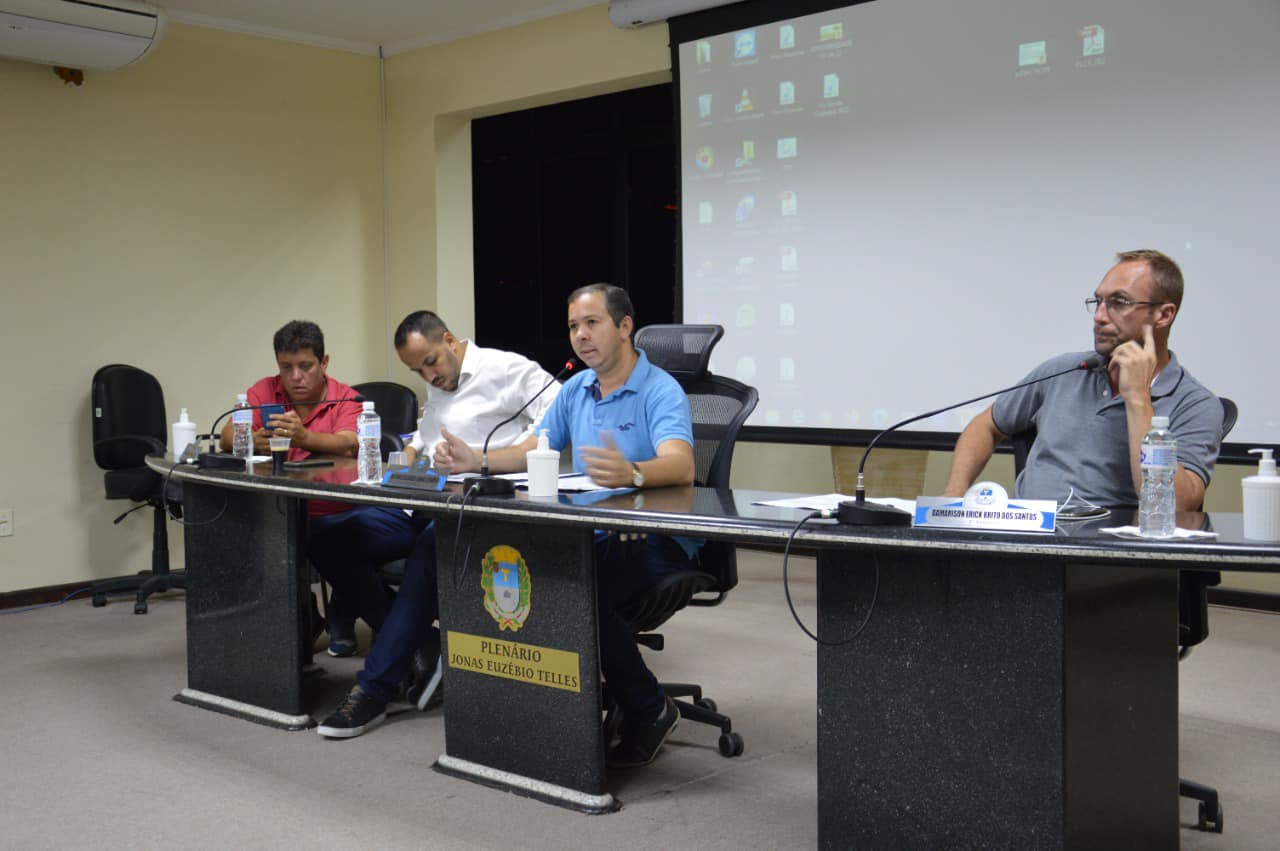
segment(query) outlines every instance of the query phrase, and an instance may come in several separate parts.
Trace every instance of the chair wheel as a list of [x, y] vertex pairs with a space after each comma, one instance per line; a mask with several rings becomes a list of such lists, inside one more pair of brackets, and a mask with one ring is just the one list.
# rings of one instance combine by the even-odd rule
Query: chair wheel
[[719, 750], [722, 756], [729, 758], [740, 756], [744, 751], [744, 740], [740, 734], [735, 732], [731, 733], [722, 734], [719, 739]]
[[104, 607], [107, 603], [107, 598], [106, 594], [97, 593], [92, 596], [92, 606], [96, 608], [99, 607]]
[[704, 709], [710, 712], [717, 712], [717, 705], [714, 700], [707, 698], [699, 698], [693, 702], [698, 707]]
[[143, 615], [148, 613], [148, 605], [146, 601], [136, 601], [134, 608], [134, 613], [137, 615]]
[[1220, 805], [1217, 808], [1215, 818], [1211, 820], [1208, 815], [1208, 807], [1204, 801], [1199, 804], [1198, 816], [1198, 829], [1202, 831], [1219, 833], [1223, 833], [1223, 811]]

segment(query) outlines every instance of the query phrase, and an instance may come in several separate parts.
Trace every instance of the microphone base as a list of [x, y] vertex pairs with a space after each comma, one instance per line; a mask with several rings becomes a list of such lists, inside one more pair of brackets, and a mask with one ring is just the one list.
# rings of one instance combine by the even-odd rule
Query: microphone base
[[211, 452], [200, 454], [197, 459], [197, 468], [202, 469], [215, 469], [244, 471], [246, 467], [246, 460], [230, 453], [220, 453]]
[[513, 480], [491, 476], [475, 476], [464, 479], [463, 484], [464, 493], [470, 493], [474, 487], [476, 496], [497, 496], [514, 495], [516, 488]]
[[854, 499], [839, 503], [837, 511], [837, 519], [840, 524], [860, 526], [910, 526], [913, 515], [900, 509], [870, 502], [859, 503]]

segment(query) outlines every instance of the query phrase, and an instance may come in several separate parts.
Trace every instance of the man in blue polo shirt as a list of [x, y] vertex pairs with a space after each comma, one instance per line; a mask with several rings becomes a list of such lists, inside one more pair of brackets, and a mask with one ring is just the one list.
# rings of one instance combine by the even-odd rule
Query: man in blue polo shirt
[[[627, 293], [616, 285], [596, 284], [577, 289], [568, 300], [568, 327], [574, 352], [590, 368], [568, 380], [541, 422], [554, 449], [574, 446], [574, 468], [603, 487], [655, 487], [692, 484], [695, 471], [691, 417], [688, 401], [678, 383], [633, 346], [634, 311]], [[609, 765], [628, 767], [651, 763], [679, 720], [678, 711], [643, 661], [630, 626], [616, 609], [673, 570], [689, 568], [700, 541], [653, 535], [623, 542], [616, 533], [596, 532], [598, 614], [602, 671], [623, 712], [619, 743], [608, 751]], [[447, 432], [435, 455], [435, 466], [459, 473], [478, 469], [478, 452]], [[522, 444], [488, 453], [491, 473], [525, 470], [527, 452], [537, 445], [533, 435]]]
[[[1015, 487], [1015, 496], [1065, 501], [1069, 493], [1100, 506], [1136, 508], [1141, 485], [1140, 446], [1154, 415], [1167, 416], [1177, 444], [1178, 464], [1175, 480], [1177, 511], [1198, 510], [1210, 479], [1221, 439], [1222, 409], [1220, 401], [1184, 369], [1168, 347], [1169, 331], [1182, 303], [1183, 274], [1173, 260], [1156, 250], [1123, 251], [1086, 304], [1093, 315], [1094, 351], [1107, 362], [1094, 370], [1081, 370], [1001, 395], [994, 404], [971, 421], [957, 442], [945, 495], [961, 496], [982, 471], [999, 441], [1033, 427], [1038, 433]], [[1074, 353], [1049, 360], [1032, 371], [1024, 381], [1060, 371], [1080, 362], [1088, 353]]]

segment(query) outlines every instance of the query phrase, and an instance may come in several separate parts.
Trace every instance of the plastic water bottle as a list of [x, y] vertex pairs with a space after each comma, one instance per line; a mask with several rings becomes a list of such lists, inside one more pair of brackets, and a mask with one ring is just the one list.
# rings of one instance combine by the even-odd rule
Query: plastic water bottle
[[253, 411], [248, 404], [247, 394], [242, 393], [237, 396], [235, 409], [232, 414], [233, 436], [233, 455], [242, 458], [251, 457], [253, 444], [252, 433]]
[[1151, 429], [1144, 437], [1141, 447], [1142, 488], [1139, 498], [1139, 534], [1145, 537], [1166, 538], [1174, 536], [1176, 504], [1174, 482], [1177, 463], [1176, 443], [1168, 429], [1168, 417], [1154, 416], [1151, 423]]
[[380, 447], [381, 443], [381, 421], [376, 411], [374, 401], [364, 401], [358, 420], [358, 438], [359, 442], [358, 463], [358, 481], [365, 483], [380, 483], [382, 476], [382, 471]]

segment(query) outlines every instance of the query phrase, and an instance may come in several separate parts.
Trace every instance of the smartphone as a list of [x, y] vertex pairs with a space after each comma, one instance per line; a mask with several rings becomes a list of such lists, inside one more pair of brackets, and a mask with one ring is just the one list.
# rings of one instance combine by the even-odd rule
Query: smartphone
[[285, 469], [298, 469], [328, 467], [334, 466], [335, 461], [327, 459], [308, 458], [303, 460], [285, 461], [284, 464]]
[[275, 428], [269, 422], [270, 417], [274, 415], [283, 415], [285, 412], [285, 406], [277, 404], [265, 405], [261, 408], [261, 415], [265, 430], [272, 430]]

